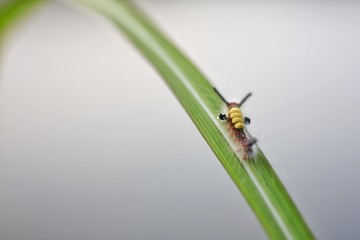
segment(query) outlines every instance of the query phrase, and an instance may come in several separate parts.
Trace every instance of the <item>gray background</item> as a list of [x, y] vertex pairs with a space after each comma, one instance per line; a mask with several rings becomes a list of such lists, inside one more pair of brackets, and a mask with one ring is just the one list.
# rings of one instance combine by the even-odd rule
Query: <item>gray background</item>
[[[2, 53], [0, 91], [0, 240], [129, 239], [266, 239], [265, 234], [243, 198], [190, 120], [155, 71], [114, 27], [96, 14], [57, 3], [47, 5], [20, 25], [8, 40]], [[255, 95], [244, 107], [244, 112], [254, 120], [249, 131], [260, 139], [260, 145], [317, 237], [321, 239], [358, 239], [360, 218], [359, 169], [359, 124], [360, 3], [356, 1], [280, 2], [191, 1], [146, 1], [139, 3], [167, 34], [178, 44], [229, 99], [239, 99], [250, 90]]]

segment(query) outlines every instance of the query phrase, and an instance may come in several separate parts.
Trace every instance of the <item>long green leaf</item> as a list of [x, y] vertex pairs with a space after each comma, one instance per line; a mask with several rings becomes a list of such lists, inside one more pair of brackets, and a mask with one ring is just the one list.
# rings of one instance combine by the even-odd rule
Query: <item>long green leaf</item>
[[22, 16], [29, 10], [36, 5], [41, 4], [39, 3], [44, 2], [44, 0], [8, 0], [0, 5], [0, 38], [4, 35], [5, 31], [19, 18]]
[[140, 10], [128, 2], [118, 0], [78, 0], [98, 10], [117, 25], [141, 51], [144, 55], [163, 77], [165, 81], [195, 124], [200, 132], [220, 161], [236, 185], [240, 190], [248, 202], [271, 239], [313, 239], [313, 236], [293, 202], [262, 152], [257, 147], [255, 157], [250, 160], [244, 160], [234, 140], [222, 123], [218, 121], [217, 116], [223, 109], [225, 105], [214, 91], [213, 87], [199, 71], [144, 15]]

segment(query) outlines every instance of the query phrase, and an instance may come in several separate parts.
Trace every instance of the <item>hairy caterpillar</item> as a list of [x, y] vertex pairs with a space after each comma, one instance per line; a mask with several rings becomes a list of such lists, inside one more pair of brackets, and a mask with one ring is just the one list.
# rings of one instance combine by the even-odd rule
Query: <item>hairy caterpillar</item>
[[219, 113], [218, 119], [223, 121], [227, 121], [230, 126], [230, 129], [234, 134], [235, 139], [242, 145], [244, 154], [243, 158], [248, 159], [252, 155], [253, 151], [253, 146], [258, 141], [254, 138], [248, 138], [244, 131], [245, 125], [250, 124], [251, 120], [247, 117], [244, 117], [240, 108], [242, 104], [253, 94], [249, 93], [238, 103], [234, 102], [229, 102], [218, 92], [215, 87], [214, 90], [224, 102], [228, 106], [228, 111], [227, 115], [223, 113]]

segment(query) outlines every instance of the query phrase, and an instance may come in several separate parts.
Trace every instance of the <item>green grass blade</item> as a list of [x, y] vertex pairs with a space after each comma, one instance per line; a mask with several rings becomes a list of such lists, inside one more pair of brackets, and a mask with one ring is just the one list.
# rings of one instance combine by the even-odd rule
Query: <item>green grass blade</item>
[[223, 110], [224, 106], [219, 97], [214, 91], [211, 84], [191, 62], [149, 21], [139, 9], [125, 1], [107, 0], [78, 0], [89, 5], [106, 16], [118, 26], [140, 50], [149, 61], [156, 68], [193, 121], [202, 135], [218, 158], [253, 210], [270, 238], [275, 239], [310, 239], [314, 238], [299, 212], [262, 152], [258, 150], [253, 160], [243, 160], [238, 148], [222, 123], [218, 121], [216, 117]]
[[0, 38], [2, 38], [8, 28], [17, 20], [22, 16], [29, 10], [36, 5], [41, 4], [39, 3], [44, 2], [44, 0], [8, 0], [0, 5]]

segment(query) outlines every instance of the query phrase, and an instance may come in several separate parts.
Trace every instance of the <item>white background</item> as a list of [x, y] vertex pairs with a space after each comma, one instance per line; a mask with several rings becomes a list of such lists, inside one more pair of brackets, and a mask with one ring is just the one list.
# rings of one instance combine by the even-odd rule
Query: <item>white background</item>
[[[5, 240], [78, 239], [267, 239], [265, 234], [247, 204], [186, 114], [158, 75], [121, 33], [108, 22], [95, 14], [57, 3], [46, 5], [19, 25], [3, 47], [1, 56], [0, 91], [0, 238]], [[218, 1], [144, 1], [139, 4], [229, 99], [241, 99], [249, 90], [255, 94], [244, 106], [244, 112], [253, 120], [249, 131], [260, 140], [259, 144], [285, 185], [310, 227], [319, 239], [357, 239], [360, 233], [358, 225], [360, 218], [358, 185], [360, 178], [359, 146], [360, 98], [359, 94], [360, 62], [360, 4], [355, 1], [282, 2]]]

